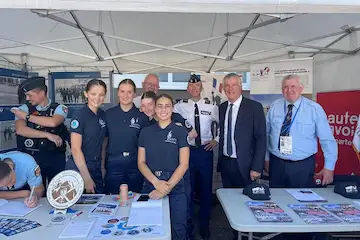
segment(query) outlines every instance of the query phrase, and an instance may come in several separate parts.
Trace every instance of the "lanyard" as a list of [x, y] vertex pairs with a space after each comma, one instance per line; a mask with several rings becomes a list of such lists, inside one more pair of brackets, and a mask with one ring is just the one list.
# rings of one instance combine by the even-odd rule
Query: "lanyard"
[[[283, 132], [289, 130], [290, 130], [291, 127], [294, 121], [301, 106], [302, 100], [301, 101], [298, 108], [297, 109], [295, 113], [293, 118], [292, 119], [292, 120], [289, 125], [288, 128], [284, 129]], [[284, 101], [284, 108], [285, 118], [287, 113], [286, 110], [286, 101]]]

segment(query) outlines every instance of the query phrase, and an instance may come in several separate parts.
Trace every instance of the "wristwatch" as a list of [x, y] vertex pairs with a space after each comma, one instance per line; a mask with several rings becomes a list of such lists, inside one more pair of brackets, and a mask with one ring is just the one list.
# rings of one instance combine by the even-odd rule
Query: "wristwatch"
[[29, 112], [26, 116], [26, 120], [28, 121], [30, 117], [30, 116]]

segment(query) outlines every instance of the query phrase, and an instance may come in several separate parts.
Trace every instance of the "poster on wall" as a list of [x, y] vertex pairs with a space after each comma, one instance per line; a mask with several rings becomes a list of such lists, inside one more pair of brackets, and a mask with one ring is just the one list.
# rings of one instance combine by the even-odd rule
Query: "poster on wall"
[[[360, 176], [360, 160], [358, 157], [352, 142], [356, 133], [356, 129], [360, 111], [360, 106], [358, 102], [353, 99], [359, 99], [360, 94], [360, 90], [355, 91], [327, 92], [317, 94], [317, 102], [325, 109], [330, 126], [338, 145], [338, 160], [336, 164], [335, 171], [335, 175], [356, 175]], [[324, 164], [323, 157], [323, 152], [319, 150], [318, 154], [316, 156], [316, 171], [318, 172], [322, 169]]]
[[250, 65], [251, 90], [251, 94], [281, 94], [281, 87], [282, 79], [287, 75], [291, 74], [295, 74], [300, 76], [300, 80], [304, 87], [303, 94], [312, 94], [313, 78], [313, 59], [308, 59], [298, 60], [294, 60], [288, 60], [273, 62], [254, 64]]
[[[60, 104], [82, 104], [86, 102], [86, 99], [84, 93], [87, 83], [92, 79], [88, 79], [84, 78], [86, 79], [56, 79], [56, 81], [54, 81], [55, 93], [55, 101], [59, 103]], [[110, 89], [110, 84], [109, 79], [102, 79], [105, 83], [108, 89]], [[110, 103], [110, 94], [107, 94], [105, 98], [104, 103]]]
[[28, 73], [20, 71], [9, 69], [0, 68], [0, 86], [1, 90], [0, 99], [0, 105], [18, 105], [19, 100], [18, 99], [18, 86], [28, 77]]

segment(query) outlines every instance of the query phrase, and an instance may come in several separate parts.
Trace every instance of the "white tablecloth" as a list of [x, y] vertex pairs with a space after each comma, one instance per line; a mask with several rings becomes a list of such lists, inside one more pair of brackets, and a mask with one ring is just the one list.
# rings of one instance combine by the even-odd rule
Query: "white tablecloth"
[[[33, 220], [41, 224], [43, 226], [24, 232], [20, 233], [10, 237], [0, 234], [0, 239], [19, 240], [47, 240], [58, 239], [63, 230], [67, 225], [74, 214], [66, 214], [66, 219], [62, 225], [55, 225], [49, 226], [54, 215], [49, 213], [53, 208], [50, 206], [45, 198], [40, 201], [43, 206], [24, 217], [17, 217], [17, 218]], [[168, 197], [163, 199], [163, 227], [164, 235], [156, 237], [149, 237], [139, 236], [127, 237], [121, 236], [121, 239], [130, 239], [163, 240], [171, 240], [170, 218], [169, 203]], [[85, 212], [77, 217], [72, 220], [74, 221], [79, 221], [84, 220], [88, 218], [88, 212], [92, 207], [74, 206], [70, 209], [82, 210]], [[130, 204], [126, 207], [119, 207], [116, 216], [128, 216], [130, 209]], [[116, 202], [112, 200], [112, 196], [105, 196], [102, 202]], [[106, 237], [106, 239], [120, 239], [119, 237]], [[81, 238], [66, 238], [72, 240], [78, 240]], [[0, 218], [13, 218], [6, 216], [0, 216]]]
[[[283, 189], [270, 189], [271, 195], [271, 202], [277, 203], [294, 221], [290, 223], [264, 223], [258, 222], [252, 212], [244, 202], [253, 201], [248, 197], [242, 194], [242, 189], [218, 189], [216, 193], [219, 200], [223, 208], [232, 228], [240, 232], [258, 232], [275, 233], [282, 232], [280, 233], [291, 232], [341, 232], [360, 231], [360, 223], [353, 224], [343, 222], [336, 224], [307, 224], [291, 209], [286, 205], [291, 204], [302, 204], [299, 202]], [[312, 190], [329, 201], [325, 203], [314, 203], [317, 204], [335, 204], [350, 203], [357, 207], [353, 202], [353, 200], [345, 198], [333, 192], [333, 188], [317, 188]]]

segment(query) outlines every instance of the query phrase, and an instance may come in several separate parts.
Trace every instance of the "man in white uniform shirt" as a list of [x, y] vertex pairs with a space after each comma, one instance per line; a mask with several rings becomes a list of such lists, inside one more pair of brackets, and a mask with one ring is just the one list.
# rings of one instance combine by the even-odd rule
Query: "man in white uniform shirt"
[[203, 239], [209, 239], [209, 221], [212, 203], [212, 187], [213, 165], [213, 149], [218, 143], [218, 135], [214, 139], [212, 132], [212, 122], [218, 122], [218, 107], [209, 101], [210, 100], [201, 99], [202, 84], [200, 79], [196, 75], [192, 75], [188, 83], [187, 90], [191, 97], [190, 99], [182, 100], [174, 106], [174, 112], [181, 114], [184, 119], [187, 119], [187, 123], [192, 125], [198, 134], [198, 136], [194, 139], [189, 140], [190, 147], [190, 159], [189, 164], [191, 180], [191, 199], [190, 204], [191, 214], [193, 211], [193, 206], [194, 190], [199, 189], [200, 206], [199, 213], [199, 224], [200, 234]]

